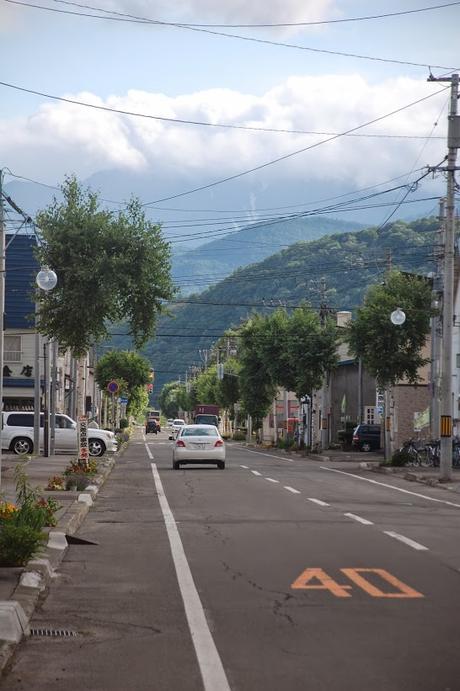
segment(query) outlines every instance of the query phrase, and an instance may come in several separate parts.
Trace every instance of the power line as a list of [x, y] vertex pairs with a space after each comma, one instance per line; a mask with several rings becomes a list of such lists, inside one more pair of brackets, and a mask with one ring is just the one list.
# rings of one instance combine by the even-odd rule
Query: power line
[[[94, 104], [83, 101], [68, 98], [20, 86], [16, 84], [0, 81], [0, 86], [43, 97], [48, 99], [88, 108], [132, 117], [136, 117], [175, 124], [250, 131], [270, 133], [310, 135], [321, 136], [325, 135], [329, 136], [342, 136], [340, 133], [321, 131], [261, 127], [224, 123], [214, 123], [205, 121], [181, 119], [143, 113]], [[370, 134], [357, 134], [351, 133], [344, 136], [367, 138], [412, 139], [410, 140], [425, 139], [422, 135], [397, 135], [380, 133]], [[445, 139], [445, 137], [439, 136], [433, 136], [432, 139]]]
[[[327, 20], [320, 20], [306, 21], [278, 23], [257, 23], [235, 24], [226, 23], [222, 24], [200, 23], [182, 23], [183, 26], [205, 28], [282, 28], [312, 26], [343, 23], [373, 20], [414, 14], [446, 8], [459, 5], [460, 1], [453, 2], [401, 11], [380, 14]], [[52, 0], [60, 4], [75, 6], [87, 9], [94, 9], [115, 15], [128, 16], [118, 12], [91, 7], [91, 6], [65, 0]], [[169, 22], [168, 23], [175, 24], [175, 22]]]
[[233, 180], [268, 167], [277, 163], [318, 147], [335, 140], [341, 137], [392, 116], [442, 93], [451, 88], [447, 86], [434, 93], [424, 97], [360, 125], [348, 129], [341, 133], [315, 143], [271, 160], [267, 162], [241, 172], [183, 192], [142, 204], [145, 206], [183, 197]]
[[[115, 16], [90, 14], [59, 9], [17, 0], [4, 0], [12, 4], [43, 10], [50, 12], [90, 18], [132, 23], [149, 24], [157, 26], [164, 26], [249, 42], [310, 52], [371, 61], [420, 67], [427, 69], [432, 68], [451, 71], [456, 68], [428, 63], [420, 63], [404, 60], [378, 57], [340, 51], [315, 48], [289, 43], [219, 31], [213, 29], [194, 26], [187, 24], [150, 19], [124, 13], [112, 12]], [[86, 7], [94, 11], [108, 12], [102, 8], [87, 5]]]

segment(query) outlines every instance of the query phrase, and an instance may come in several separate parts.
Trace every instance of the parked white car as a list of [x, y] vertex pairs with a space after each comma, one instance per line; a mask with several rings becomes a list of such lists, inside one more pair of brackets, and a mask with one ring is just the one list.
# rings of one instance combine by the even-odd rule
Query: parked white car
[[[33, 453], [34, 427], [34, 412], [3, 412], [2, 449], [21, 455]], [[55, 435], [55, 451], [60, 452], [77, 452], [77, 423], [68, 416], [63, 414], [56, 414]], [[89, 427], [88, 432], [88, 444], [90, 456], [101, 456], [106, 452], [113, 452], [117, 450], [117, 441], [113, 432]], [[43, 431], [44, 417], [42, 412], [40, 418], [40, 446], [43, 447]]]
[[178, 470], [181, 464], [217, 464], [219, 469], [225, 469], [225, 459], [226, 455], [225, 444], [217, 428], [212, 425], [184, 425], [180, 430], [174, 442], [173, 451], [173, 469]]

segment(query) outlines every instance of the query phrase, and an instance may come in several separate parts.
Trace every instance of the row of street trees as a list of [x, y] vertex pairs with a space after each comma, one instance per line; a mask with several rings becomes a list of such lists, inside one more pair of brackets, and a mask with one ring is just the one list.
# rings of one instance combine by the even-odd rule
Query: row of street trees
[[[270, 409], [278, 387], [295, 392], [299, 399], [320, 388], [326, 376], [337, 365], [337, 347], [340, 341], [346, 341], [351, 354], [362, 361], [368, 372], [375, 377], [378, 387], [385, 388], [401, 380], [411, 383], [418, 382], [420, 367], [429, 361], [421, 355], [426, 340], [432, 314], [430, 281], [420, 276], [394, 271], [387, 274], [383, 282], [370, 287], [363, 304], [357, 311], [354, 319], [346, 329], [338, 329], [334, 317], [327, 315], [320, 316], [307, 304], [291, 311], [279, 308], [269, 316], [254, 314], [237, 329], [227, 333], [215, 347], [213, 361], [208, 368], [198, 374], [188, 385], [172, 382], [164, 387], [160, 396], [160, 405], [166, 415], [176, 416], [180, 410], [192, 410], [196, 403], [213, 403], [228, 409], [238, 402], [243, 413], [252, 416], [256, 429]], [[237, 356], [225, 360], [225, 374], [222, 380], [217, 379], [217, 360], [225, 359], [225, 342], [228, 337], [238, 341]], [[390, 313], [401, 306], [406, 314], [406, 322], [399, 327], [390, 323]]]

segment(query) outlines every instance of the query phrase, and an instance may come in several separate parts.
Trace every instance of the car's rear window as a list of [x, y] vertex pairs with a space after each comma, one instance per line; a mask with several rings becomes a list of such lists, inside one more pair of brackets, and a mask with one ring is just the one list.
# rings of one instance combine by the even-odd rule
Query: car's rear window
[[184, 420], [180, 419], [175, 419], [173, 422], [174, 425], [183, 425], [185, 424]]
[[214, 436], [212, 437], [218, 436], [217, 428], [202, 427], [204, 428], [186, 428], [182, 430], [182, 436]]

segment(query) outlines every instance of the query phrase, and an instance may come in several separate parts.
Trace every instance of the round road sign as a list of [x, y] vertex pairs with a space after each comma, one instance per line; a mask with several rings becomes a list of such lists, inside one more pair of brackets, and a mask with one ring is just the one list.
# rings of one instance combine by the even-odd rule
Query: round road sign
[[108, 383], [107, 388], [108, 391], [113, 394], [117, 393], [119, 389], [119, 385], [117, 381], [113, 380]]

